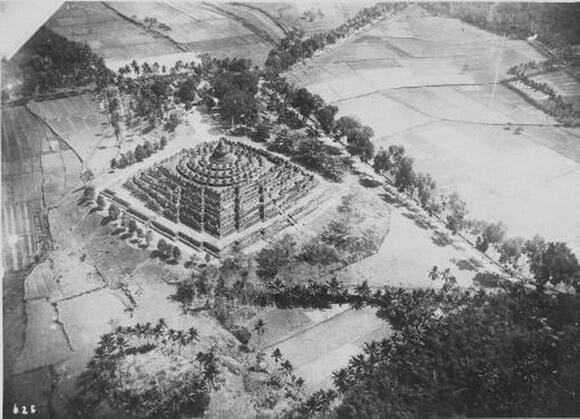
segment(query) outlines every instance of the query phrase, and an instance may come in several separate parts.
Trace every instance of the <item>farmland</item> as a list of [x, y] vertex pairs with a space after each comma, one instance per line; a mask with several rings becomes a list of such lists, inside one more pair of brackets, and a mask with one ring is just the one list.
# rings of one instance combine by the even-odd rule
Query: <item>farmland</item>
[[[101, 3], [71, 2], [63, 5], [49, 21], [47, 27], [72, 40], [87, 43], [114, 71], [123, 63], [136, 59], [164, 62], [161, 57], [192, 53], [198, 54], [207, 53], [217, 58], [238, 56], [251, 59], [258, 64], [263, 64], [269, 51], [292, 29], [297, 28], [310, 35], [339, 25], [352, 16], [365, 4], [348, 5], [312, 4], [307, 7], [278, 3], [267, 3], [252, 5], [237, 3], [227, 3], [213, 4], [205, 2], [121, 2]], [[157, 25], [150, 24], [150, 18], [156, 18]]]
[[[418, 8], [409, 9], [380, 23], [369, 30], [293, 69], [288, 75], [289, 79], [308, 88], [339, 107], [339, 115], [355, 115], [375, 130], [375, 147], [386, 148], [391, 144], [402, 144], [415, 159], [418, 170], [432, 173], [443, 190], [456, 190], [465, 197], [471, 216], [492, 221], [503, 220], [512, 234], [527, 236], [537, 233], [551, 240], [564, 240], [576, 250], [580, 250], [580, 220], [572, 215], [580, 204], [580, 196], [568, 193], [580, 187], [578, 129], [554, 127], [555, 121], [514, 92], [500, 84], [494, 85], [497, 69], [498, 81], [505, 79], [508, 68], [522, 62], [539, 61], [544, 57], [532, 46], [524, 41], [505, 40], [454, 19], [428, 16]], [[546, 77], [566, 78], [568, 96], [574, 96], [577, 86], [565, 76], [547, 74]]]
[[373, 5], [373, 2], [340, 3], [315, 2], [304, 3], [274, 3], [262, 2], [249, 5], [236, 3], [239, 8], [243, 7], [261, 10], [277, 22], [282, 26], [288, 29], [297, 29], [303, 31], [307, 36], [319, 32], [335, 28], [356, 14], [361, 8]]
[[104, 58], [125, 58], [132, 57], [137, 58], [181, 52], [173, 43], [161, 37], [155, 36], [138, 25], [123, 18], [100, 2], [72, 2], [64, 4], [51, 18], [47, 23], [48, 27], [63, 36], [71, 40], [88, 44], [93, 51]]
[[80, 163], [70, 148], [53, 133], [48, 126], [24, 106], [3, 108], [2, 131], [2, 184], [3, 260], [8, 270], [18, 270], [27, 267], [49, 244], [46, 216], [46, 207], [57, 202], [64, 193], [78, 181], [80, 170]]
[[84, 163], [95, 173], [101, 173], [108, 168], [108, 163], [117, 153], [117, 141], [103, 105], [94, 93], [86, 93], [79, 95], [75, 95], [64, 98], [32, 102], [28, 104], [29, 109], [48, 123], [53, 130], [66, 141]]

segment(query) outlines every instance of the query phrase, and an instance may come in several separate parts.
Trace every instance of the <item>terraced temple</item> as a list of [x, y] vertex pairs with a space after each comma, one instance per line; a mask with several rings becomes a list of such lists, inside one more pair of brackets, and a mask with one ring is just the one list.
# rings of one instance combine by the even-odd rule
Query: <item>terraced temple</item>
[[279, 216], [287, 221], [293, 216], [285, 212], [313, 189], [316, 183], [313, 176], [285, 160], [260, 149], [222, 138], [217, 142], [207, 142], [183, 151], [126, 182], [125, 186], [150, 209], [162, 214], [167, 220], [190, 227], [197, 232], [207, 234], [219, 240], [245, 231]]

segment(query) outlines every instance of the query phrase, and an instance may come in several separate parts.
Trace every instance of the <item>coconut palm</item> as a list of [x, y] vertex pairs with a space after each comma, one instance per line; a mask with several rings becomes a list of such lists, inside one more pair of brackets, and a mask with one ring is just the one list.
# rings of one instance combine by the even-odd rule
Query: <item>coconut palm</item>
[[288, 376], [291, 374], [294, 368], [290, 361], [289, 360], [285, 360], [281, 365], [281, 369], [283, 370], [285, 375]]
[[261, 343], [262, 337], [264, 333], [265, 333], [267, 329], [265, 321], [263, 319], [259, 319], [256, 323], [254, 327], [254, 330], [258, 335], [260, 339], [260, 345]]
[[277, 365], [282, 358], [282, 354], [279, 348], [275, 348], [271, 355]]

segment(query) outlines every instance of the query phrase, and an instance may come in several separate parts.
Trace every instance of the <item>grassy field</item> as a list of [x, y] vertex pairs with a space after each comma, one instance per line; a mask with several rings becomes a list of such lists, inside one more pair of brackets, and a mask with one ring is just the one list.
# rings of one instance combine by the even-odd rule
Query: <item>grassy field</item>
[[[292, 71], [290, 79], [310, 89], [339, 106], [339, 115], [354, 114], [376, 131], [376, 148], [385, 148], [392, 144], [403, 144], [415, 159], [417, 170], [431, 172], [444, 190], [457, 190], [465, 197], [472, 216], [492, 221], [503, 220], [512, 234], [528, 236], [538, 233], [551, 240], [567, 241], [576, 251], [580, 251], [580, 218], [573, 215], [580, 204], [580, 195], [568, 193], [580, 187], [580, 151], [578, 145], [580, 130], [554, 127], [555, 121], [508, 88], [494, 82], [498, 69], [498, 80], [505, 79], [507, 69], [522, 62], [542, 60], [541, 54], [525, 41], [506, 40], [453, 19], [426, 16], [420, 9], [410, 8], [348, 41], [331, 49]], [[568, 80], [562, 85], [572, 97], [579, 85]], [[522, 125], [523, 131], [514, 132], [517, 125]]]

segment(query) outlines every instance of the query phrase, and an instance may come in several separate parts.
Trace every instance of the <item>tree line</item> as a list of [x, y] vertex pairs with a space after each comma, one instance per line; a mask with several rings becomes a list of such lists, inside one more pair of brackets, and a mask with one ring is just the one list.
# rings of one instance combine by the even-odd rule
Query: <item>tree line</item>
[[300, 60], [312, 57], [314, 53], [328, 45], [332, 45], [341, 39], [344, 39], [354, 31], [362, 28], [380, 19], [384, 18], [387, 13], [403, 9], [406, 5], [402, 3], [380, 3], [374, 6], [365, 8], [359, 11], [356, 15], [349, 19], [344, 23], [331, 30], [318, 32], [310, 37], [303, 39], [300, 33], [295, 31], [291, 32], [284, 37], [277, 48], [271, 50], [265, 62], [265, 66], [266, 70], [277, 74], [289, 68]]

